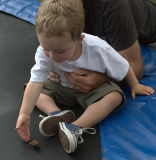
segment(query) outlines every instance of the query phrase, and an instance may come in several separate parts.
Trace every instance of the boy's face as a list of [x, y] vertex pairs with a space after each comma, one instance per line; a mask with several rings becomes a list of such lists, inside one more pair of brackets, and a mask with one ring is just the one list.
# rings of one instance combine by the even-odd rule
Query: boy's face
[[43, 48], [44, 54], [51, 59], [56, 62], [60, 63], [67, 60], [70, 61], [74, 61], [75, 55], [78, 52], [76, 52], [79, 42], [79, 40], [74, 41], [71, 37], [70, 33], [66, 32], [61, 36], [56, 35], [58, 36], [47, 37], [45, 33], [41, 33], [37, 34], [40, 44]]

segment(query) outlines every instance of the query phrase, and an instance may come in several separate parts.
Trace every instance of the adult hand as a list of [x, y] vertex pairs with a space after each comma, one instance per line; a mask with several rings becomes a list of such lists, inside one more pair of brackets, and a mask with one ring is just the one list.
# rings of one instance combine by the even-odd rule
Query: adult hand
[[50, 74], [50, 78], [49, 79], [54, 82], [56, 83], [60, 83], [61, 82], [59, 74], [55, 73], [57, 72], [52, 72], [51, 70]]
[[79, 68], [81, 69], [76, 69], [72, 72], [67, 72], [65, 73], [66, 77], [70, 83], [73, 87], [73, 88], [78, 90], [78, 91], [83, 93], [87, 93], [94, 89], [103, 83], [108, 81], [108, 79], [106, 75], [104, 74], [93, 71], [87, 70], [88, 69], [83, 69]]
[[16, 125], [16, 129], [21, 138], [26, 142], [28, 142], [30, 139], [30, 132], [29, 128], [30, 124], [30, 116], [28, 115], [23, 114], [19, 114]]
[[136, 84], [138, 85], [135, 85], [132, 87], [131, 94], [132, 99], [135, 99], [135, 95], [137, 94], [144, 95], [150, 95], [154, 93], [155, 92], [154, 89], [148, 86], [145, 86], [141, 84]]

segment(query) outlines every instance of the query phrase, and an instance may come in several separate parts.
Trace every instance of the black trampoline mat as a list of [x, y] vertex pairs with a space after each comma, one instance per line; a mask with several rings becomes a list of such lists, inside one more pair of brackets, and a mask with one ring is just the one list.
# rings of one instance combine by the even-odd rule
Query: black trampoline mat
[[[34, 110], [31, 117], [31, 137], [38, 140], [40, 142], [41, 148], [39, 151], [32, 150], [23, 142], [15, 131], [15, 127], [18, 114], [22, 100], [23, 94], [23, 84], [29, 80], [30, 74], [30, 70], [34, 63], [34, 56], [36, 49], [38, 45], [38, 41], [35, 33], [34, 26], [31, 24], [22, 20], [17, 19], [17, 18], [4, 13], [0, 12], [0, 71], [0, 160], [101, 160], [100, 141], [98, 127], [96, 127], [97, 131], [97, 134], [92, 136], [84, 135], [84, 143], [78, 146], [77, 150], [72, 154], [67, 154], [63, 149], [60, 143], [58, 136], [53, 137], [49, 138], [43, 136], [39, 133], [38, 126], [40, 119], [38, 116], [41, 113], [36, 109]], [[83, 111], [80, 106], [75, 106], [79, 109], [73, 109], [78, 117]]]

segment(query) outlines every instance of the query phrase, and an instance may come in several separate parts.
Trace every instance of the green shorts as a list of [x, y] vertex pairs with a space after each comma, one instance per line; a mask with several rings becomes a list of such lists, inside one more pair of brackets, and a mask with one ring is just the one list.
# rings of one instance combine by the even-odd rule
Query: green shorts
[[41, 93], [49, 96], [53, 98], [56, 104], [58, 103], [59, 104], [67, 106], [73, 106], [77, 104], [79, 104], [85, 109], [90, 105], [97, 101], [109, 93], [113, 91], [117, 91], [121, 93], [123, 97], [123, 100], [121, 104], [115, 109], [118, 109], [122, 107], [122, 106], [125, 102], [125, 97], [120, 87], [113, 83], [112, 82], [104, 83], [95, 89], [88, 93], [81, 93], [76, 91], [75, 89], [63, 86], [57, 83], [52, 82], [51, 80], [46, 80], [42, 90]]

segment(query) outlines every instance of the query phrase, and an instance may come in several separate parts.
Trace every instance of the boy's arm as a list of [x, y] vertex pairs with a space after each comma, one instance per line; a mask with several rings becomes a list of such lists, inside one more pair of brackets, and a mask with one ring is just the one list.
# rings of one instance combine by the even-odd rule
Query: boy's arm
[[28, 141], [30, 140], [30, 133], [29, 129], [30, 121], [30, 116], [33, 110], [38, 98], [42, 88], [43, 84], [44, 83], [33, 82], [29, 82], [26, 88], [24, 95], [22, 104], [19, 115], [17, 121], [16, 125], [16, 129], [22, 139], [27, 142]]
[[130, 65], [128, 71], [128, 72], [125, 78], [124, 78], [130, 87], [131, 88], [136, 85], [139, 84], [139, 83], [135, 75], [133, 70], [132, 69]]
[[22, 104], [20, 111], [20, 115], [22, 112], [22, 114], [26, 114], [30, 115], [33, 110], [39, 96], [42, 88], [43, 86], [43, 82], [29, 82], [25, 90], [25, 91]]
[[144, 95], [150, 95], [154, 93], [154, 91], [151, 87], [142, 85], [143, 84], [140, 84], [136, 77], [134, 72], [132, 68], [129, 66], [129, 69], [127, 74], [125, 78], [124, 78], [130, 87], [131, 89], [131, 93], [132, 99], [135, 99], [135, 95], [137, 94]]

